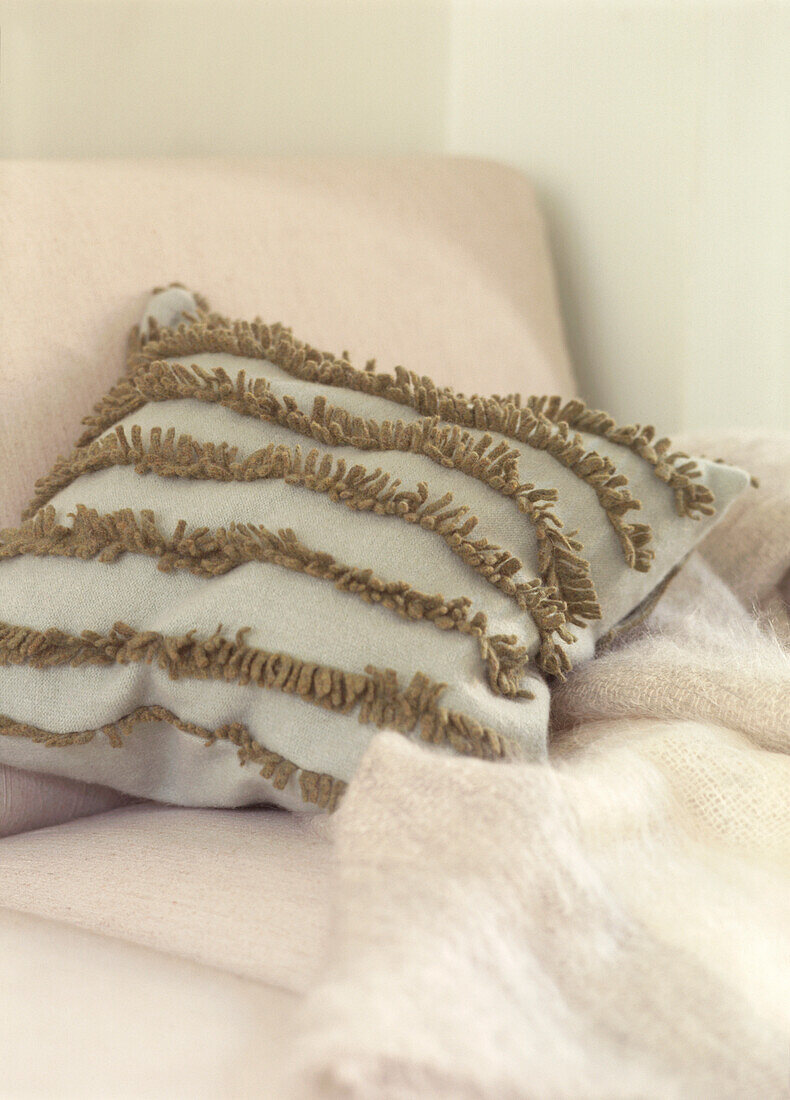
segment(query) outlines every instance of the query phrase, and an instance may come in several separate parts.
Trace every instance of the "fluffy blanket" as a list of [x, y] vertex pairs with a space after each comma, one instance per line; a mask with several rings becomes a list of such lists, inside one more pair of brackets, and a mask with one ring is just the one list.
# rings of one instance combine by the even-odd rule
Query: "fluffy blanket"
[[786, 573], [790, 560], [790, 441], [719, 439], [702, 448], [746, 466], [763, 479], [679, 573], [648, 622], [574, 673], [554, 697], [551, 760], [548, 765], [495, 765], [430, 753], [388, 732], [376, 738], [334, 821], [335, 951], [309, 995], [292, 1081], [301, 1097], [470, 1098], [768, 1098], [790, 1096], [790, 657]]

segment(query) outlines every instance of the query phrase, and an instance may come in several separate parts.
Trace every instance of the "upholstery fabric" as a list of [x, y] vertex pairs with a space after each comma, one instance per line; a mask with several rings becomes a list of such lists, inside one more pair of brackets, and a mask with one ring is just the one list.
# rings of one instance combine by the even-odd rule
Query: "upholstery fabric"
[[122, 939], [89, 932], [68, 924], [0, 908], [0, 1058], [2, 1062], [2, 1092], [5, 1097], [74, 1098], [111, 1097], [117, 1100], [236, 1097], [284, 1098], [282, 1071], [297, 1025], [301, 996], [283, 989], [132, 944]]
[[0, 838], [33, 829], [55, 825], [74, 818], [110, 810], [131, 801], [131, 797], [113, 789], [42, 773], [29, 772], [23, 769], [0, 765]]
[[269, 809], [231, 810], [196, 810], [145, 804], [130, 806], [2, 839], [0, 850], [0, 907], [67, 924], [121, 939], [297, 993], [308, 988], [327, 945], [330, 918], [328, 894], [331, 851], [326, 836], [327, 817]]

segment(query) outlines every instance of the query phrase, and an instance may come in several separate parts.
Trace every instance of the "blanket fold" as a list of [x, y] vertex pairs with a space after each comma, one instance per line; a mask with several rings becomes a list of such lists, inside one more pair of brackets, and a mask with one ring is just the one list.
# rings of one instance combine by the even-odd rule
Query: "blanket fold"
[[778, 474], [780, 458], [790, 467], [790, 450], [731, 440], [709, 451], [749, 466], [748, 455], [764, 458], [750, 468], [769, 485], [723, 524], [677, 576], [649, 619], [571, 675], [555, 693], [550, 764], [508, 765], [445, 757], [388, 732], [377, 736], [332, 825], [335, 859], [334, 948], [307, 1001], [292, 1079], [297, 1094], [317, 1097], [606, 1100], [621, 1098], [776, 1098], [790, 1095], [790, 656], [784, 583], [790, 561], [790, 489]]

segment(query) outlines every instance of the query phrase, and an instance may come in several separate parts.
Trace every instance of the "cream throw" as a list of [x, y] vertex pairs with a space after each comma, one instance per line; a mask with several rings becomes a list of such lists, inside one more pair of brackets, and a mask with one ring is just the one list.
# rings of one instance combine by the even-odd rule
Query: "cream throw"
[[[764, 559], [751, 554], [748, 521], [737, 515], [729, 532], [741, 540], [752, 576], [742, 574], [726, 523], [674, 581], [648, 626], [574, 673], [556, 698], [551, 765], [506, 766], [428, 755], [386, 732], [376, 737], [336, 819], [336, 949], [308, 1003], [295, 1078], [301, 1095], [318, 1097], [457, 1098], [768, 1098], [788, 1096], [790, 1078], [790, 654], [779, 638], [787, 620], [780, 585], [790, 559], [786, 490], [780, 493], [775, 470], [790, 457], [790, 442], [775, 441], [767, 480], [775, 488], [753, 505], [764, 536]], [[746, 463], [763, 445], [737, 444], [727, 457]], [[774, 622], [760, 621], [749, 606], [756, 599], [773, 610]]]

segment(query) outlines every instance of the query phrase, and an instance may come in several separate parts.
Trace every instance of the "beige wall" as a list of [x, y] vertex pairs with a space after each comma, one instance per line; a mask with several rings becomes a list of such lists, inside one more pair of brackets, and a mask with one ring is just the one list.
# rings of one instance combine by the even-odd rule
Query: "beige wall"
[[654, 418], [669, 429], [701, 426], [790, 426], [790, 6], [783, 2], [604, 2], [600, 0], [222, 0], [0, 0], [2, 79], [0, 86], [0, 151], [3, 155], [52, 156], [322, 152], [445, 152], [493, 157], [525, 170], [538, 185], [550, 222], [571, 349], [587, 395], [625, 420]]

